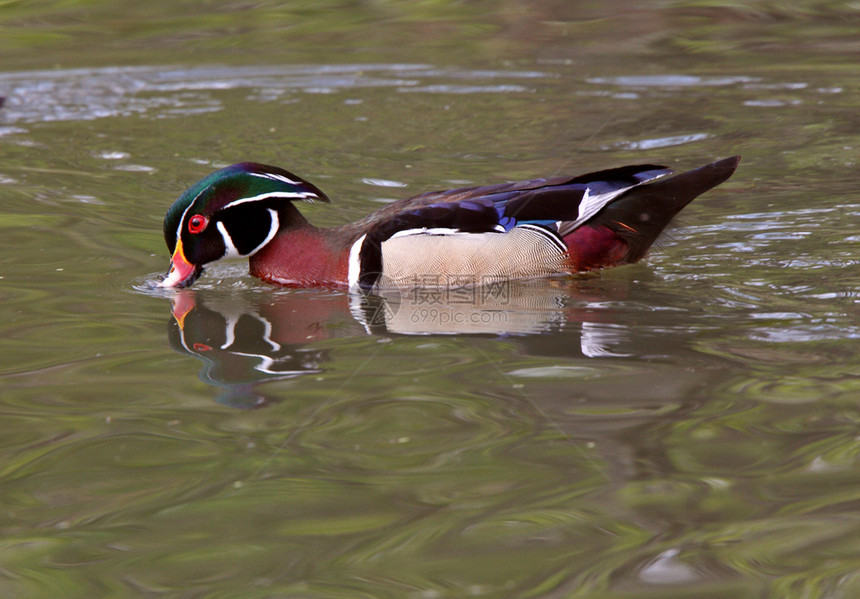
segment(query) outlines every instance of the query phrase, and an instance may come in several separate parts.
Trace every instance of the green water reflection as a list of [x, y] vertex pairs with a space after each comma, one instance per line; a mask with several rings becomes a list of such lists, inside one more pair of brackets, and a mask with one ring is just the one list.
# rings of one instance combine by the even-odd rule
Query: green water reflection
[[[857, 7], [849, 2], [762, 3], [541, 2], [53, 2], [0, 4], [0, 235], [0, 456], [0, 588], [3, 596], [372, 597], [851, 597], [860, 593], [858, 539], [858, 294], [858, 122]], [[164, 210], [187, 185], [218, 166], [246, 159], [278, 164], [321, 185], [334, 203], [306, 210], [313, 223], [332, 225], [352, 221], [391, 200], [432, 189], [593, 170], [638, 161], [686, 168], [738, 152], [745, 158], [735, 178], [687, 207], [676, 229], [646, 263], [582, 277], [521, 285], [504, 306], [455, 307], [431, 314], [407, 303], [369, 304], [336, 292], [275, 290], [250, 279], [242, 263], [215, 266], [189, 293], [141, 291], [168, 265], [160, 228]]]

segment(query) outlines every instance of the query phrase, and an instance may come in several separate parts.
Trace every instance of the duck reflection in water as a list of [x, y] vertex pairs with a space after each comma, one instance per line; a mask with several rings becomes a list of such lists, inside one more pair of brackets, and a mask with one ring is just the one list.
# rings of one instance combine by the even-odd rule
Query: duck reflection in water
[[[172, 319], [168, 325], [168, 337], [171, 347], [180, 353], [189, 354], [205, 362], [199, 376], [205, 383], [224, 390], [215, 401], [240, 408], [258, 407], [267, 403], [267, 398], [256, 389], [260, 383], [294, 378], [303, 375], [322, 372], [321, 365], [327, 358], [326, 351], [307, 346], [325, 335], [325, 329], [319, 325], [319, 316], [313, 308], [316, 304], [288, 296], [255, 298], [249, 296], [207, 297], [192, 291], [182, 290], [172, 298]], [[302, 304], [303, 310], [295, 309], [298, 303]]]
[[[205, 268], [227, 258], [249, 258], [250, 273], [261, 280], [289, 287], [349, 289], [349, 293], [326, 297], [312, 309], [309, 295], [268, 293], [234, 302], [202, 300], [181, 290], [173, 302], [178, 346], [206, 361], [203, 378], [230, 386], [249, 402], [259, 381], [318, 372], [325, 355], [307, 348], [334, 332], [331, 323], [351, 317], [367, 333], [411, 335], [452, 334], [533, 335], [578, 322], [583, 355], [612, 357], [627, 330], [604, 322], [607, 312], [581, 305], [575, 279], [551, 279], [640, 261], [676, 214], [695, 198], [727, 180], [738, 166], [739, 155], [680, 173], [661, 165], [642, 164], [604, 170], [573, 177], [555, 177], [427, 193], [393, 202], [356, 223], [324, 229], [312, 225], [295, 206], [296, 202], [329, 201], [320, 188], [278, 167], [248, 162], [235, 164], [208, 175], [189, 188], [169, 207], [162, 227], [172, 266], [156, 287], [178, 291], [193, 285]], [[195, 340], [190, 322], [198, 302], [212, 324]], [[336, 334], [349, 334], [350, 327], [342, 327]]]
[[[167, 328], [170, 345], [175, 351], [196, 357], [205, 363], [199, 377], [206, 383], [222, 390], [216, 401], [239, 408], [255, 408], [272, 401], [260, 387], [264, 383], [322, 373], [330, 357], [330, 350], [319, 345], [327, 339], [362, 336], [459, 335], [507, 337], [530, 355], [550, 354], [571, 357], [619, 357], [632, 355], [628, 327], [612, 321], [612, 311], [605, 308], [607, 296], [622, 302], [628, 284], [624, 279], [592, 285], [586, 280], [556, 280], [521, 282], [505, 281], [494, 287], [419, 289], [373, 295], [318, 291], [229, 292], [182, 288], [172, 293], [172, 317]], [[556, 343], [548, 333], [563, 332], [562, 339]], [[570, 336], [578, 332], [578, 345]]]

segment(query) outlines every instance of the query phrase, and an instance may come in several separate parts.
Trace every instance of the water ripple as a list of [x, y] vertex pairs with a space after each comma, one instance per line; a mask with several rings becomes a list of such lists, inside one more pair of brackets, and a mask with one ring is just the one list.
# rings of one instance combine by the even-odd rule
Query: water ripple
[[738, 76], [713, 77], [709, 78], [696, 76], [684, 75], [662, 74], [664, 75], [648, 75], [588, 78], [587, 83], [614, 85], [628, 87], [658, 87], [662, 88], [671, 87], [714, 86], [724, 86], [742, 83], [756, 83], [759, 79], [754, 77]]
[[[169, 68], [152, 66], [28, 71], [0, 73], [0, 90], [7, 96], [0, 122], [5, 124], [85, 120], [141, 114], [177, 117], [221, 110], [223, 104], [210, 93], [247, 88], [253, 101], [284, 101], [283, 96], [289, 92], [316, 93], [334, 93], [355, 88], [393, 87], [399, 92], [452, 93], [506, 93], [529, 91], [524, 85], [505, 83], [505, 79], [539, 79], [547, 75], [536, 71], [521, 71], [442, 69], [420, 64], [371, 64], [367, 65], [314, 65], [310, 66]], [[0, 126], [0, 135], [22, 132], [18, 127]], [[467, 80], [469, 84], [453, 83], [449, 81]]]

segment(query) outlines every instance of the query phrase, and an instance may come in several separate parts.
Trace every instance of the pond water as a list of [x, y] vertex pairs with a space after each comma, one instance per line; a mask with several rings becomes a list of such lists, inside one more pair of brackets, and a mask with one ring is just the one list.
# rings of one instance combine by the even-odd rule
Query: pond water
[[[0, 228], [3, 252], [0, 256], [0, 588], [4, 597], [180, 596], [185, 597], [374, 597], [839, 598], [860, 596], [860, 271], [860, 74], [857, 2], [656, 2], [632, 9], [627, 2], [188, 2], [56, 1], [0, 5]], [[184, 188], [214, 169], [244, 159], [280, 165], [321, 186], [334, 202], [302, 209], [321, 226], [348, 223], [395, 199], [429, 190], [587, 171], [646, 161], [686, 169], [736, 153], [744, 157], [733, 179], [693, 202], [646, 262], [578, 277], [510, 285], [482, 297], [362, 299], [331, 290], [280, 290], [251, 279], [243, 262], [214, 266], [188, 291], [146, 291], [146, 284], [168, 268], [160, 221]]]

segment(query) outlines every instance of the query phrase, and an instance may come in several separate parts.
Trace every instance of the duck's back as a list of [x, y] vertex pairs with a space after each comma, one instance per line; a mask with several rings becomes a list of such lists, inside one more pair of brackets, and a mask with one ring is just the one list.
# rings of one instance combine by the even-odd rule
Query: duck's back
[[655, 165], [628, 166], [570, 178], [543, 179], [425, 194], [395, 203], [362, 222], [363, 235], [354, 242], [350, 253], [349, 282], [367, 289], [386, 284], [429, 286], [480, 284], [485, 280], [530, 278], [581, 271], [639, 261], [674, 216], [692, 199], [730, 177], [740, 158], [732, 157], [671, 177], [671, 169]]

